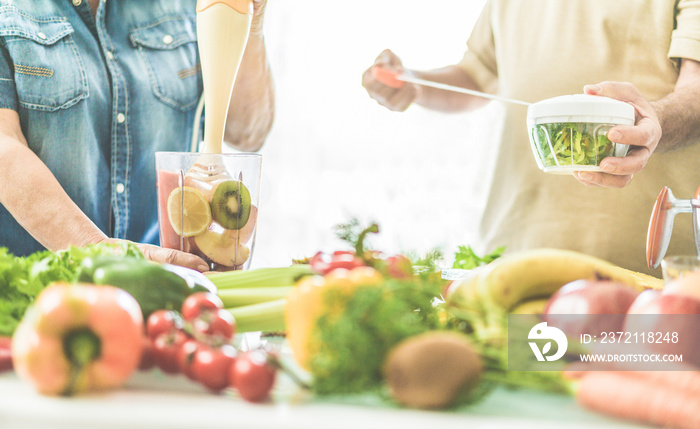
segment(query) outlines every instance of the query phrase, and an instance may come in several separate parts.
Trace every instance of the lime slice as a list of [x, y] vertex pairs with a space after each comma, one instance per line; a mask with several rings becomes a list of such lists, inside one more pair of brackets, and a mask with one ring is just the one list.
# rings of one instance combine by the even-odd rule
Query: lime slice
[[212, 221], [210, 205], [205, 196], [199, 191], [190, 187], [178, 187], [172, 191], [168, 198], [167, 207], [168, 217], [171, 225], [176, 233], [183, 237], [188, 237], [197, 235], [205, 231]]

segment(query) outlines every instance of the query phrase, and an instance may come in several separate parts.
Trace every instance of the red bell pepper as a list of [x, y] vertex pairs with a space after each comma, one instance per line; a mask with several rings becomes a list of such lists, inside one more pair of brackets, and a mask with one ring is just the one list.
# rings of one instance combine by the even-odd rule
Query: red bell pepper
[[11, 337], [0, 337], [0, 372], [9, 371], [13, 369], [11, 354]]
[[69, 395], [90, 390], [113, 388], [122, 385], [139, 365], [142, 351], [143, 317], [137, 301], [123, 289], [103, 285], [55, 283], [45, 289], [26, 312], [13, 337], [12, 354], [15, 371], [23, 379], [32, 383], [39, 393], [50, 395]]

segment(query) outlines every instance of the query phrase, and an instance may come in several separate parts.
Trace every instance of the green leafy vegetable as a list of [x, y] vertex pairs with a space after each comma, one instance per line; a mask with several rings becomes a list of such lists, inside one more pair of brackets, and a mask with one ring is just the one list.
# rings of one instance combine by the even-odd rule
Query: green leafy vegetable
[[331, 310], [319, 319], [314, 334], [319, 336], [314, 342], [321, 348], [313, 356], [310, 365], [314, 378], [313, 389], [320, 394], [337, 394], [358, 393], [380, 389], [383, 383], [382, 370], [385, 356], [392, 347], [405, 338], [433, 329], [443, 329], [445, 325], [444, 313], [442, 309], [432, 304], [444, 285], [438, 278], [427, 276], [418, 276], [410, 280], [389, 280], [381, 285], [359, 287], [349, 296], [330, 289], [325, 295], [327, 309], [344, 309], [339, 312]]
[[472, 269], [489, 263], [501, 256], [505, 250], [505, 246], [499, 247], [489, 254], [482, 257], [478, 256], [470, 246], [459, 246], [455, 256], [452, 268], [459, 269]]
[[537, 125], [532, 135], [536, 142], [537, 149], [544, 167], [553, 167], [559, 165], [585, 165], [598, 166], [601, 160], [608, 156], [614, 156], [615, 146], [606, 136], [607, 131], [611, 126], [602, 125], [595, 123], [550, 123]]
[[12, 254], [4, 247], [0, 248], [0, 335], [11, 336], [27, 308], [39, 293], [50, 283], [56, 281], [66, 281], [71, 282], [76, 279], [81, 263], [85, 258], [93, 256], [112, 255], [116, 254], [143, 259], [144, 257], [135, 244], [125, 242], [117, 244], [103, 243], [81, 247], [72, 247], [58, 252], [40, 251], [24, 257], [19, 257]]
[[[466, 333], [471, 339], [472, 343], [484, 360], [483, 380], [489, 387], [502, 386], [509, 388], [522, 388], [559, 393], [570, 393], [573, 385], [558, 371], [508, 371], [508, 364], [509, 355], [508, 350], [509, 333], [508, 328], [508, 314], [501, 309], [488, 304], [474, 302], [472, 311], [460, 313], [457, 324], [460, 330]], [[523, 338], [527, 338], [527, 333], [523, 333]]]
[[[500, 309], [483, 307], [477, 302], [473, 310], [458, 317], [447, 310], [441, 298], [441, 293], [447, 282], [441, 279], [438, 270], [426, 270], [408, 279], [388, 279], [379, 285], [357, 287], [351, 294], [331, 288], [323, 295], [325, 312], [318, 320], [312, 334], [312, 343], [318, 345], [311, 357], [309, 367], [313, 378], [312, 389], [319, 395], [364, 393], [369, 392], [384, 393], [385, 383], [383, 372], [386, 357], [392, 348], [407, 338], [429, 331], [442, 330], [456, 330], [466, 334], [483, 360], [484, 368], [482, 382], [474, 393], [459, 397], [454, 405], [471, 404], [483, 398], [496, 386], [527, 388], [557, 392], [569, 391], [570, 385], [558, 372], [508, 372], [508, 333], [507, 314]], [[505, 249], [501, 247], [481, 258], [470, 247], [460, 246], [455, 258], [456, 267], [471, 268], [488, 263], [499, 257]], [[427, 262], [435, 260], [435, 254], [424, 257]]]

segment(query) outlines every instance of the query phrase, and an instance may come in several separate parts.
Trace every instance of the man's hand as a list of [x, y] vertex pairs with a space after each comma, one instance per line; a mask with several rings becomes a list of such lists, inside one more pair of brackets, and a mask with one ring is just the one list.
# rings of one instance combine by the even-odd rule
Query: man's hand
[[634, 174], [642, 170], [655, 150], [662, 136], [662, 130], [656, 112], [648, 100], [630, 83], [608, 81], [593, 85], [584, 86], [584, 93], [588, 94], [608, 97], [629, 103], [635, 108], [635, 125], [618, 125], [608, 130], [607, 137], [614, 143], [630, 145], [627, 156], [621, 158], [615, 157], [607, 157], [600, 162], [603, 173], [591, 172], [576, 172], [575, 177], [581, 182], [587, 185], [623, 188], [630, 182]]
[[404, 111], [418, 98], [420, 89], [418, 85], [407, 83], [400, 88], [394, 88], [386, 85], [377, 80], [372, 71], [375, 65], [401, 74], [405, 71], [398, 56], [388, 49], [382, 52], [376, 59], [372, 67], [366, 70], [362, 77], [362, 84], [370, 96], [380, 104], [393, 111]]

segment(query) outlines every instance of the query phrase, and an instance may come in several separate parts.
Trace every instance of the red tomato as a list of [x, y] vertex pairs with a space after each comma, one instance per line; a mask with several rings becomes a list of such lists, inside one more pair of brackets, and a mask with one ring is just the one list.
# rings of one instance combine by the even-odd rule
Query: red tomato
[[363, 266], [364, 262], [353, 254], [340, 254], [338, 255], [334, 255], [329, 265], [329, 271], [340, 268], [348, 269], [349, 270], [356, 267]]
[[217, 310], [208, 310], [203, 312], [193, 320], [193, 328], [198, 332], [208, 335], [220, 336], [228, 340], [232, 338], [236, 329], [235, 320], [232, 314], [228, 311], [224, 309], [219, 309]]
[[140, 362], [139, 366], [139, 370], [143, 371], [147, 371], [153, 369], [156, 365], [153, 349], [154, 348], [153, 341], [148, 337], [144, 335], [142, 340], [143, 346], [143, 351]]
[[187, 340], [187, 336], [181, 331], [170, 331], [172, 332], [160, 334], [153, 342], [153, 351], [155, 362], [159, 369], [168, 374], [177, 374], [180, 370], [177, 358], [177, 353], [183, 343]]
[[179, 315], [175, 312], [167, 310], [157, 310], [150, 315], [147, 320], [146, 330], [149, 338], [154, 339], [163, 333], [167, 333], [173, 330], [181, 328], [181, 321]]
[[329, 267], [329, 263], [330, 257], [328, 254], [319, 251], [309, 259], [309, 263], [311, 267], [315, 271], [320, 274], [324, 274], [328, 271]]
[[322, 275], [324, 275], [338, 268], [350, 269], [364, 265], [364, 261], [360, 258], [356, 257], [355, 253], [350, 251], [336, 251], [332, 254], [328, 254], [323, 252], [318, 252], [310, 258], [309, 263], [314, 271]]
[[11, 337], [0, 337], [0, 372], [12, 370], [13, 366], [11, 352], [11, 345], [12, 341]]
[[188, 296], [184, 301], [182, 305], [181, 314], [185, 320], [192, 320], [201, 314], [204, 310], [215, 310], [223, 308], [223, 302], [217, 295], [207, 292], [198, 292]]
[[195, 355], [201, 345], [197, 340], [190, 338], [185, 340], [176, 352], [176, 357], [180, 371], [188, 378], [192, 380], [196, 380], [192, 369], [192, 365], [194, 361]]
[[269, 395], [275, 382], [276, 376], [276, 369], [268, 363], [268, 354], [263, 350], [252, 350], [244, 352], [234, 361], [229, 374], [229, 385], [235, 387], [241, 396], [246, 400], [252, 402], [260, 402], [266, 399]]
[[236, 350], [232, 345], [226, 344], [218, 348], [213, 348], [205, 345], [201, 345], [196, 352], [192, 364], [192, 372], [196, 380], [209, 389], [215, 392], [219, 392], [227, 387], [229, 383], [229, 372], [236, 359]]

